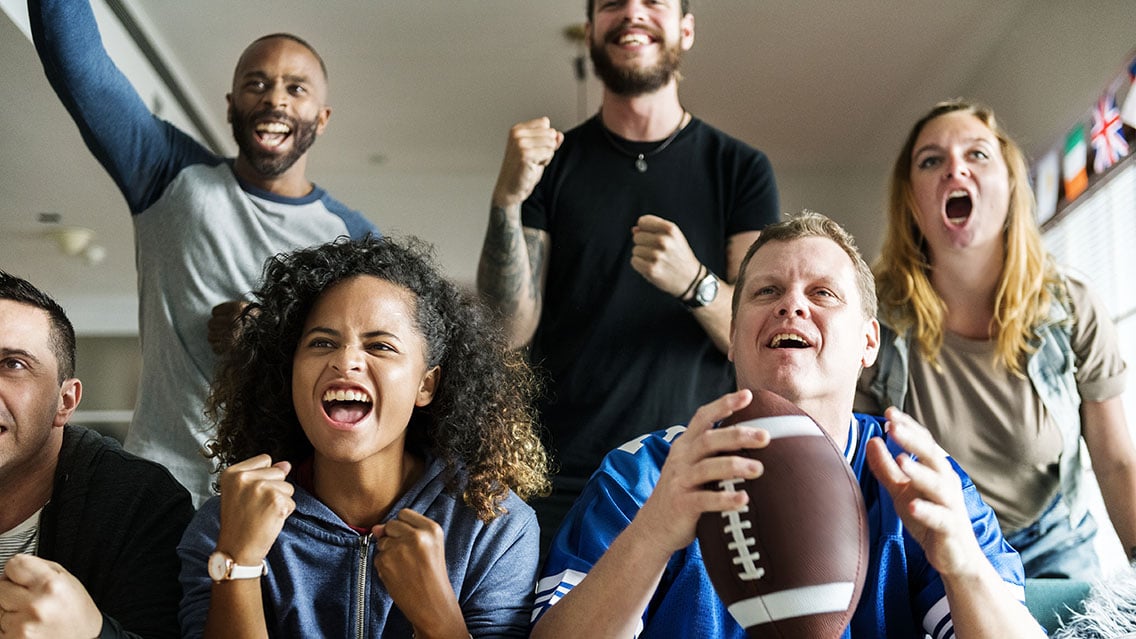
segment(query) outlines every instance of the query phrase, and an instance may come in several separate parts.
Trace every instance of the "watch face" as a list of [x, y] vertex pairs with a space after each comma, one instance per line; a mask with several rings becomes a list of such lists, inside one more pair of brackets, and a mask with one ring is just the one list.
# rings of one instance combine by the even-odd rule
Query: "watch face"
[[696, 296], [703, 306], [710, 303], [716, 298], [719, 287], [717, 279], [711, 274], [701, 281], [697, 287]]
[[226, 555], [220, 552], [214, 552], [209, 556], [208, 563], [208, 572], [211, 579], [215, 581], [222, 581], [226, 579], [228, 575], [228, 565], [229, 561]]

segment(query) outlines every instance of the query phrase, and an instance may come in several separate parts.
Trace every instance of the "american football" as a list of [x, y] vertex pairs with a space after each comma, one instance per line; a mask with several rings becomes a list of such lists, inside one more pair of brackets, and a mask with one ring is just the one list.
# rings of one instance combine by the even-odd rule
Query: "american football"
[[767, 429], [772, 437], [768, 447], [740, 452], [763, 463], [765, 473], [756, 479], [718, 482], [718, 490], [745, 490], [750, 497], [747, 506], [735, 511], [703, 514], [698, 525], [698, 539], [708, 575], [733, 618], [755, 639], [840, 637], [850, 621], [864, 585], [868, 560], [868, 522], [858, 482], [840, 450], [814, 420], [785, 398], [767, 391], [756, 391], [751, 404], [723, 422]]

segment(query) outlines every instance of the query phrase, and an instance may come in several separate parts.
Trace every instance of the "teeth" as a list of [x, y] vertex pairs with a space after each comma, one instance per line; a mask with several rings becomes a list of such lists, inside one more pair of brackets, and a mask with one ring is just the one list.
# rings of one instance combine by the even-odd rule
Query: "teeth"
[[321, 401], [351, 401], [356, 402], [371, 403], [371, 398], [363, 391], [338, 389], [325, 391]]
[[806, 341], [795, 334], [783, 333], [774, 336], [770, 342], [770, 347], [779, 347], [785, 342], [791, 342], [794, 344], [807, 345]]
[[964, 190], [959, 189], [953, 191], [948, 194], [948, 199], [951, 199], [961, 197], [969, 197], [969, 194]]
[[289, 126], [283, 123], [277, 122], [266, 122], [257, 124], [256, 131], [260, 132], [269, 133], [285, 134], [290, 133], [291, 130]]
[[645, 45], [649, 43], [649, 39], [645, 34], [632, 33], [624, 34], [619, 40], [619, 44], [624, 45]]

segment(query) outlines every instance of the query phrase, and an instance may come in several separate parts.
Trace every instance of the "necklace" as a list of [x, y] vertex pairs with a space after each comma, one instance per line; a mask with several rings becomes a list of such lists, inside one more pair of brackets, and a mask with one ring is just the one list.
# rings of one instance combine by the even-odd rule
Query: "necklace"
[[648, 168], [647, 158], [651, 157], [660, 153], [668, 147], [676, 138], [682, 129], [686, 121], [687, 112], [684, 110], [676, 127], [657, 147], [650, 151], [645, 153], [635, 153], [625, 148], [617, 143], [613, 135], [602, 122], [602, 116], [600, 120], [601, 129], [605, 137], [614, 149], [626, 156], [635, 158], [635, 167], [641, 173], [645, 173]]

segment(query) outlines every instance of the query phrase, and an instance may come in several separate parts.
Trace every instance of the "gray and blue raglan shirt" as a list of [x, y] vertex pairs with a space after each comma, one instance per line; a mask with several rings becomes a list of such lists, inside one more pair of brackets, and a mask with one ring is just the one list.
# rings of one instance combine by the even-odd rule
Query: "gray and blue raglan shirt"
[[139, 393], [126, 443], [127, 450], [164, 464], [189, 489], [198, 505], [210, 494], [211, 464], [200, 451], [213, 432], [202, 413], [215, 363], [207, 338], [207, 324], [213, 306], [224, 301], [247, 298], [259, 279], [265, 259], [280, 252], [327, 242], [345, 234], [355, 238], [377, 231], [373, 224], [317, 187], [303, 198], [285, 198], [242, 183], [234, 174], [231, 160], [218, 156], [169, 123], [155, 117], [105, 51], [88, 0], [28, 0], [34, 42], [49, 81], [78, 126], [86, 145], [107, 171], [125, 197], [134, 223], [142, 364]]

